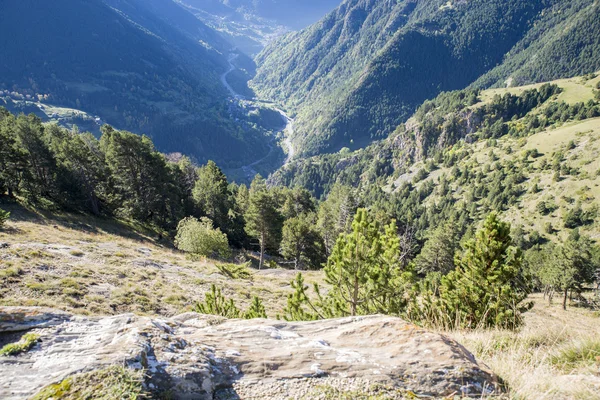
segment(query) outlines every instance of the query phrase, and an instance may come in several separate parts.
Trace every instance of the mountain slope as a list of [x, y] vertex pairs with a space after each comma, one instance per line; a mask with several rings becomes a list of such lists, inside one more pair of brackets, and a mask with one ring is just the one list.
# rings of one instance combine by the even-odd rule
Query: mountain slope
[[[300, 155], [312, 155], [324, 152], [335, 152], [343, 147], [360, 148], [377, 138], [385, 137], [410, 116], [419, 104], [443, 91], [464, 88], [501, 63], [507, 53], [523, 40], [550, 7], [569, 8], [553, 0], [519, 1], [476, 0], [470, 1], [386, 1], [348, 0], [323, 20], [302, 32], [288, 35], [268, 47], [257, 59], [258, 73], [253, 82], [255, 90], [263, 97], [281, 102], [298, 115], [294, 140]], [[595, 70], [595, 63], [581, 58], [570, 69], [574, 72]], [[583, 26], [573, 28], [579, 33]]]
[[581, 75], [600, 69], [600, 3], [586, 0], [576, 0], [548, 8], [540, 19], [521, 42], [520, 42], [506, 55], [504, 62], [479, 79], [473, 86], [479, 87], [502, 86], [518, 86], [530, 83], [547, 81]]
[[228, 67], [227, 59], [222, 53], [227, 44], [218, 34], [194, 18], [179, 18], [177, 27], [171, 21], [185, 11], [171, 0], [127, 0], [89, 1], [61, 0], [51, 3], [26, 0], [3, 3], [0, 7], [0, 88], [42, 99], [46, 103], [79, 109], [98, 115], [105, 121], [118, 127], [150, 135], [162, 151], [183, 151], [203, 161], [209, 157], [223, 163], [237, 163], [268, 151], [258, 132], [245, 130], [237, 126], [226, 105], [227, 92], [218, 78]]

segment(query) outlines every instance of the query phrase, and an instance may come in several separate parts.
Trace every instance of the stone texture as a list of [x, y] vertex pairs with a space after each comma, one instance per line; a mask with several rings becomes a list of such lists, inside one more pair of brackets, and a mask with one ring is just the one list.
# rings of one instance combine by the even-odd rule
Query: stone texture
[[23, 331], [35, 328], [41, 328], [60, 324], [69, 319], [70, 315], [66, 313], [48, 308], [36, 307], [0, 307], [0, 333], [5, 332], [14, 332]]
[[[0, 358], [0, 399], [24, 399], [34, 394], [46, 385], [60, 381], [70, 375], [123, 363], [133, 368], [145, 368], [148, 376], [146, 383], [149, 389], [158, 393], [164, 392], [178, 399], [300, 399], [336, 397], [338, 392], [385, 394], [385, 398], [400, 398], [408, 392], [435, 398], [456, 395], [470, 395], [493, 394], [497, 379], [485, 366], [479, 364], [465, 348], [445, 336], [426, 331], [397, 318], [374, 316], [299, 323], [265, 320], [227, 320], [223, 318], [189, 313], [170, 319], [162, 319], [129, 315], [101, 318], [65, 317], [64, 313], [20, 308], [19, 314], [43, 316], [53, 323], [44, 324], [40, 316], [35, 331], [41, 335], [42, 341], [28, 353], [15, 357]], [[0, 333], [7, 330], [3, 325], [12, 310], [0, 307]]]

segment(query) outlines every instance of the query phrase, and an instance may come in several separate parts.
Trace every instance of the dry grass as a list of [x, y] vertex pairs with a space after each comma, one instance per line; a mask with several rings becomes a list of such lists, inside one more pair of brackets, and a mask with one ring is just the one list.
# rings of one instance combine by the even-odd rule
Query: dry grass
[[[152, 234], [112, 221], [77, 215], [52, 216], [37, 214], [14, 205], [2, 206], [12, 212], [12, 217], [0, 234], [0, 243], [7, 243], [8, 247], [0, 249], [0, 305], [49, 306], [80, 314], [115, 314], [129, 312], [141, 314], [170, 316], [190, 310], [197, 301], [201, 301], [213, 282], [222, 289], [225, 296], [234, 298], [239, 308], [246, 308], [254, 295], [262, 297], [269, 316], [274, 317], [282, 311], [290, 288], [289, 283], [295, 275], [294, 271], [282, 270], [258, 271], [247, 264], [220, 264], [211, 260], [194, 260], [164, 243], [157, 243]], [[320, 279], [320, 274], [308, 272], [306, 278], [310, 282]]]
[[454, 332], [449, 335], [461, 343], [499, 375], [509, 389], [509, 398], [514, 399], [541, 400], [579, 399], [587, 400], [600, 398], [600, 361], [595, 352], [600, 350], [600, 316], [590, 311], [572, 308], [564, 312], [559, 305], [548, 306], [541, 296], [533, 296], [537, 306], [526, 315], [526, 324], [520, 332], [493, 331], [463, 332]]
[[[194, 261], [165, 244], [157, 243], [147, 234], [129, 229], [114, 222], [82, 216], [49, 217], [35, 214], [16, 206], [10, 206], [13, 218], [0, 233], [0, 243], [8, 243], [9, 247], [0, 249], [0, 305], [28, 305], [49, 306], [80, 314], [114, 314], [128, 312], [143, 314], [171, 316], [191, 309], [196, 301], [202, 301], [212, 282], [221, 287], [225, 296], [234, 298], [239, 308], [246, 308], [254, 294], [263, 299], [270, 318], [280, 314], [290, 290], [289, 283], [296, 272], [280, 269], [258, 271], [243, 265], [221, 264], [208, 260]], [[506, 382], [512, 399], [600, 399], [600, 365], [595, 357], [600, 336], [600, 315], [573, 307], [564, 312], [558, 304], [549, 308], [540, 296], [536, 296], [536, 308], [526, 315], [526, 324], [522, 331], [515, 333], [501, 331], [455, 332], [449, 334], [495, 371]], [[307, 272], [304, 277], [309, 285], [324, 278], [321, 272]]]

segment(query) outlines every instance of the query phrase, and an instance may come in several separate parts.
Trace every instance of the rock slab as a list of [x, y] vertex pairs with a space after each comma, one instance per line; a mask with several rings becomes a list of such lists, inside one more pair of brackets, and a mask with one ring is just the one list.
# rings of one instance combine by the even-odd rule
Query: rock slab
[[397, 318], [381, 316], [357, 317], [298, 323], [267, 320], [229, 320], [218, 317], [189, 313], [169, 319], [164, 319], [126, 315], [91, 318], [70, 315], [46, 309], [0, 307], [0, 332], [31, 329], [41, 335], [41, 341], [30, 352], [13, 357], [0, 357], [0, 399], [27, 399], [49, 384], [56, 383], [74, 374], [96, 370], [117, 364], [145, 370], [147, 388], [158, 395], [164, 392], [177, 399], [295, 399], [326, 398], [325, 393], [349, 393], [353, 395], [384, 392], [385, 398], [401, 398], [407, 394], [432, 398], [441, 398], [454, 395], [479, 397], [496, 394], [497, 378], [488, 368], [478, 362], [464, 347], [443, 335], [429, 332]]

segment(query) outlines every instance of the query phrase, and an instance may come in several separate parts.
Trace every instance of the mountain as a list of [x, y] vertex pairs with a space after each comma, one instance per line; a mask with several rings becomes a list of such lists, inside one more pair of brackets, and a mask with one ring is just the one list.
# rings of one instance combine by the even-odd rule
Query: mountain
[[[373, 140], [386, 137], [411, 115], [420, 104], [444, 91], [461, 89], [477, 82], [478, 87], [497, 85], [515, 72], [516, 82], [534, 82], [546, 77], [567, 77], [600, 69], [598, 38], [598, 3], [591, 0], [560, 2], [555, 0], [509, 1], [488, 0], [456, 1], [434, 0], [423, 1], [407, 0], [348, 0], [319, 22], [300, 32], [291, 33], [270, 44], [256, 59], [259, 68], [252, 87], [261, 97], [279, 102], [297, 115], [293, 140], [300, 156], [336, 152], [345, 147], [356, 149], [366, 146]], [[564, 50], [568, 55], [556, 63], [557, 54]], [[537, 73], [543, 64], [545, 74]]]
[[324, 198], [337, 183], [357, 187], [374, 206], [384, 199], [394, 205], [393, 213], [424, 225], [433, 215], [448, 219], [455, 210], [466, 211], [469, 219], [478, 220], [492, 209], [501, 212], [516, 225], [523, 225], [536, 238], [564, 238], [574, 226], [594, 239], [600, 237], [596, 200], [600, 195], [600, 166], [597, 143], [600, 133], [600, 74], [594, 74], [553, 81], [549, 83], [482, 91], [473, 89], [442, 93], [434, 100], [424, 103], [410, 119], [386, 139], [354, 152], [347, 150], [334, 154], [326, 154], [292, 162], [270, 178], [273, 184], [304, 187]]
[[219, 32], [242, 51], [251, 56], [258, 54], [269, 42], [291, 30], [300, 30], [322, 18], [326, 13], [338, 6], [341, 0], [210, 0], [176, 0], [200, 19]]
[[239, 165], [246, 160], [251, 161], [268, 152], [262, 133], [239, 124], [229, 110], [226, 88], [221, 84], [220, 77], [229, 67], [227, 50], [232, 46], [221, 36], [171, 0], [92, 0], [84, 2], [73, 0], [59, 0], [51, 3], [27, 0], [18, 2], [5, 2], [0, 7], [0, 89], [7, 96], [24, 96], [48, 105], [77, 109], [99, 116], [103, 121], [121, 128], [150, 135], [161, 150], [166, 152], [181, 151], [202, 161], [211, 158], [225, 165]]

